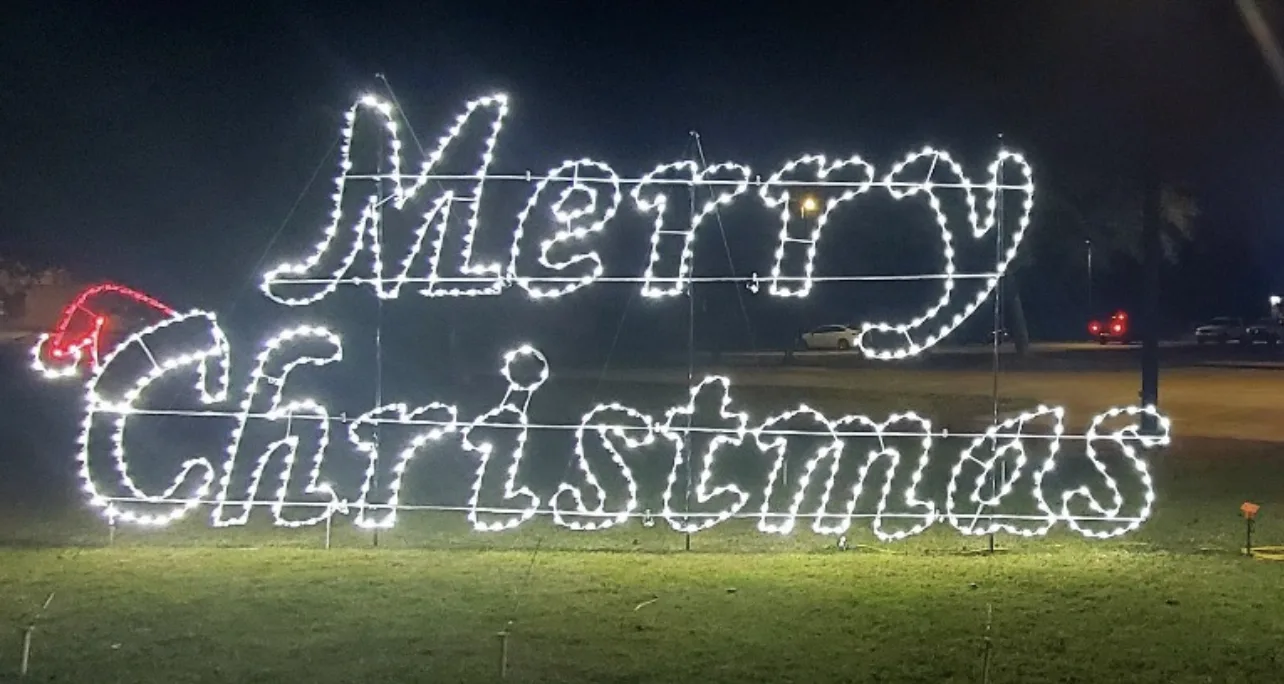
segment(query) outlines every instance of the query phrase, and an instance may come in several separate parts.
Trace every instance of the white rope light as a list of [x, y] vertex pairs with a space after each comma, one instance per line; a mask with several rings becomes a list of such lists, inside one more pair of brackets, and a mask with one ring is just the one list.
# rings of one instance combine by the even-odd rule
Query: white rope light
[[[828, 164], [824, 155], [805, 155], [787, 163], [760, 188], [760, 195], [769, 208], [781, 207], [781, 227], [778, 246], [775, 252], [769, 292], [773, 295], [791, 297], [804, 297], [809, 294], [813, 284], [812, 277], [819, 238], [832, 212], [841, 204], [868, 191], [874, 178], [874, 167], [858, 156]], [[838, 197], [832, 197], [826, 200], [824, 208], [816, 218], [816, 222], [809, 236], [805, 238], [795, 238], [790, 235], [790, 225], [792, 212], [790, 186], [781, 183], [787, 175], [801, 166], [815, 166], [817, 178], [823, 181], [832, 173], [849, 167], [862, 168], [866, 177], [863, 184], [845, 188]], [[793, 288], [782, 282], [782, 267], [788, 248], [793, 245], [805, 246], [804, 273], [801, 286]]]
[[[854, 520], [867, 520], [878, 539], [893, 541], [920, 533], [942, 519], [963, 534], [1044, 535], [1061, 522], [1088, 538], [1107, 538], [1133, 531], [1151, 515], [1155, 496], [1147, 462], [1138, 451], [1168, 444], [1170, 425], [1153, 407], [1117, 407], [1094, 416], [1084, 435], [1065, 434], [1063, 408], [1040, 406], [975, 433], [950, 433], [910, 410], [879, 418], [858, 414], [831, 416], [804, 404], [757, 421], [734, 407], [731, 380], [718, 374], [694, 379], [685, 400], [652, 415], [617, 401], [598, 402], [575, 422], [532, 421], [535, 394], [551, 375], [542, 352], [525, 344], [503, 355], [504, 393], [497, 403], [469, 420], [449, 401], [416, 405], [402, 401], [369, 408], [352, 420], [294, 389], [293, 372], [323, 376], [344, 358], [341, 338], [325, 327], [297, 326], [270, 337], [257, 356], [238, 400], [230, 398], [231, 345], [212, 313], [192, 310], [138, 331], [92, 367], [78, 447], [81, 478], [89, 500], [108, 520], [162, 526], [207, 503], [214, 527], [246, 525], [256, 507], [268, 509], [276, 526], [311, 526], [350, 513], [359, 528], [392, 529], [401, 510], [459, 510], [480, 533], [513, 529], [540, 514], [571, 530], [601, 531], [643, 516], [641, 501], [661, 500], [661, 516], [676, 530], [694, 534], [734, 518], [754, 519], [762, 533], [790, 534], [804, 518], [818, 534], [847, 534]], [[289, 306], [314, 305], [344, 284], [369, 285], [380, 299], [396, 299], [408, 284], [430, 297], [489, 296], [515, 285], [533, 299], [556, 299], [605, 282], [638, 284], [647, 298], [676, 297], [696, 282], [744, 282], [757, 292], [759, 276], [700, 277], [693, 273], [695, 235], [715, 212], [755, 193], [782, 221], [766, 291], [776, 297], [805, 298], [820, 281], [917, 280], [941, 283], [941, 294], [907, 320], [862, 322], [856, 345], [872, 359], [897, 359], [918, 354], [946, 336], [984, 303], [1008, 268], [1029, 224], [1033, 193], [1031, 168], [1020, 155], [1003, 150], [989, 168], [989, 182], [974, 184], [948, 153], [927, 147], [908, 155], [880, 177], [862, 157], [798, 156], [761, 181], [742, 163], [665, 162], [639, 178], [623, 178], [605, 163], [585, 158], [566, 161], [540, 176], [489, 173], [508, 105], [502, 94], [469, 102], [413, 175], [404, 173], [397, 112], [390, 103], [368, 95], [348, 110], [330, 219], [312, 253], [268, 270], [261, 287], [270, 299]], [[815, 274], [819, 245], [838, 208], [873, 190], [886, 190], [894, 199], [925, 199], [941, 232], [942, 271], [908, 276], [850, 276]], [[233, 424], [218, 466], [201, 445], [174, 459], [163, 487], [141, 482], [130, 463], [128, 424], [142, 418], [213, 418]], [[527, 182], [533, 190], [516, 218], [504, 265], [474, 254], [485, 182]], [[620, 211], [626, 190], [635, 209], [651, 220], [649, 258], [641, 275], [611, 275], [594, 245]], [[405, 504], [405, 471], [461, 455], [476, 460], [466, 505]], [[989, 240], [1003, 191], [1022, 193], [1016, 228], [991, 271], [961, 274], [956, 267], [957, 225], [967, 224], [962, 240]], [[547, 492], [533, 486], [523, 468], [532, 429], [568, 437], [564, 480]], [[373, 174], [353, 169], [353, 139], [359, 117], [368, 116], [383, 130], [387, 171]], [[385, 268], [385, 220], [388, 211], [421, 212], [396, 267]], [[201, 408], [155, 407], [156, 383], [192, 372]], [[708, 196], [688, 218], [669, 199], [674, 188]], [[1105, 433], [1105, 424], [1138, 416], [1154, 417], [1162, 432], [1144, 435], [1136, 424]], [[942, 200], [945, 192], [961, 192], [966, 216], [951, 216]], [[638, 464], [660, 458], [664, 482], [638, 476]], [[823, 201], [797, 204], [799, 188], [829, 188]], [[379, 438], [384, 425], [414, 428], [396, 444]], [[346, 423], [348, 443], [330, 444], [331, 422]], [[457, 265], [446, 271], [446, 244], [461, 244]], [[44, 374], [63, 375], [44, 362], [37, 344], [33, 365]], [[73, 343], [64, 353], [74, 369], [84, 350]], [[361, 475], [327, 465], [345, 461], [360, 464]], [[945, 441], [969, 439], [960, 451], [941, 450]], [[964, 293], [959, 282], [983, 280], [976, 293]], [[448, 173], [446, 166], [469, 162], [470, 173]], [[1083, 443], [1082, 455], [1062, 450], [1062, 443]], [[480, 149], [462, 147], [480, 134]], [[538, 243], [534, 259], [522, 255]], [[927, 473], [949, 474], [939, 483]]]
[[[509, 277], [536, 299], [563, 296], [590, 284], [602, 275], [604, 268], [600, 257], [596, 251], [583, 252], [558, 260], [551, 260], [549, 252], [586, 239], [589, 235], [600, 233], [605, 225], [615, 214], [622, 200], [618, 177], [608, 165], [588, 159], [565, 162], [553, 170], [545, 180], [540, 181], [525, 207], [518, 216], [517, 228], [513, 239], [508, 272]], [[575, 280], [552, 289], [536, 286], [530, 278], [518, 275], [518, 260], [526, 223], [533, 209], [537, 207], [550, 182], [556, 180], [571, 180], [552, 207], [552, 214], [561, 228], [552, 237], [542, 241], [539, 250], [539, 263], [547, 269], [560, 273], [575, 265], [584, 262], [591, 263], [589, 270]], [[610, 201], [604, 209], [598, 209], [598, 192], [592, 185], [581, 180], [580, 172], [596, 172], [601, 174], [610, 189]], [[574, 208], [567, 207], [577, 195], [588, 201]], [[586, 226], [582, 224], [582, 219], [599, 216]]]
[[[509, 386], [499, 404], [485, 413], [462, 431], [462, 442], [464, 450], [477, 453], [479, 458], [471, 493], [469, 519], [477, 531], [498, 531], [513, 528], [533, 517], [540, 504], [540, 498], [524, 485], [517, 486], [517, 477], [523, 456], [527, 436], [528, 408], [534, 392], [546, 381], [549, 375], [547, 361], [544, 355], [527, 344], [505, 354], [502, 373]], [[505, 416], [520, 428], [511, 437], [514, 443], [511, 452], [497, 454], [494, 445], [490, 441], [475, 442], [472, 438], [473, 431]], [[504, 508], [515, 500], [522, 508], [498, 514], [483, 512], [482, 498], [483, 490], [487, 490], [487, 499], [493, 497], [488, 486], [496, 477], [503, 477], [499, 500], [504, 506], [490, 508]], [[533, 381], [523, 384], [514, 378], [514, 364], [523, 359], [532, 359], [538, 365], [538, 375]]]
[[[432, 443], [434, 459], [453, 449], [478, 458], [466, 511], [476, 531], [511, 530], [541, 513], [550, 513], [555, 523], [578, 531], [604, 530], [636, 516], [647, 491], [662, 496], [662, 515], [676, 531], [699, 532], [738, 517], [755, 517], [761, 531], [788, 535], [804, 517], [819, 534], [846, 534], [855, 519], [869, 520], [876, 537], [890, 542], [920, 533], [942, 518], [964, 534], [1044, 535], [1059, 522], [1090, 538], [1108, 538], [1135, 530], [1151, 513], [1155, 496], [1148, 466], [1137, 451], [1169, 443], [1169, 421], [1150, 407], [1117, 407], [1095, 416], [1082, 439], [1087, 468], [1065, 469], [1063, 408], [1039, 406], [972, 436], [934, 429], [929, 420], [912, 412], [895, 413], [880, 421], [858, 413], [831, 418], [804, 404], [752, 424], [747, 413], [733, 409], [732, 383], [724, 376], [707, 376], [694, 383], [685, 402], [665, 409], [663, 421], [619, 402], [599, 403], [574, 424], [533, 424], [573, 435], [570, 478], [544, 499], [527, 484], [522, 471], [534, 394], [550, 378], [547, 359], [527, 344], [505, 354], [501, 371], [507, 387], [498, 404], [463, 423], [453, 403], [389, 404], [367, 410], [347, 425], [351, 452], [366, 466], [359, 482], [329, 482], [325, 475], [329, 453], [329, 424], [336, 419], [319, 401], [287, 393], [291, 374], [304, 366], [320, 368], [342, 361], [341, 339], [324, 328], [301, 325], [272, 337], [260, 351], [236, 411], [149, 410], [140, 406], [158, 379], [194, 372], [200, 403], [214, 405], [229, 402], [230, 345], [212, 313], [193, 311], [146, 328], [112, 351], [88, 382], [79, 457], [85, 492], [109, 519], [146, 525], [166, 525], [202, 503], [212, 503], [214, 526], [245, 525], [255, 506], [268, 506], [277, 525], [295, 527], [319, 523], [352, 509], [357, 526], [391, 529], [400, 510], [451, 508], [401, 503], [404, 474], [413, 461], [432, 469], [432, 459], [415, 458]], [[205, 457], [181, 458], [169, 485], [150, 495], [133, 477], [126, 448], [128, 419], [146, 415], [232, 418], [234, 424], [221, 468]], [[939, 441], [970, 437], [970, 444], [955, 458], [942, 498], [921, 490]], [[666, 455], [670, 462], [665, 483], [640, 481], [629, 461]], [[1133, 424], [1103, 435], [1103, 425], [1120, 417], [1155, 416], [1162, 430], [1150, 436]], [[381, 444], [374, 431], [385, 424], [415, 427], [406, 446]], [[284, 432], [256, 448], [246, 437], [251, 425], [282, 425]], [[1029, 499], [1038, 513], [1003, 508], [1016, 499]], [[278, 485], [267, 495], [268, 465], [280, 472]], [[753, 482], [727, 471], [744, 468], [764, 475]], [[810, 454], [800, 451], [803, 438], [819, 440]], [[107, 416], [115, 418], [105, 440], [98, 434]], [[697, 408], [710, 401], [719, 409], [710, 417]], [[688, 457], [691, 439], [702, 439], [703, 447]], [[796, 457], [803, 467], [785, 468]]]
[[[150, 387], [163, 377], [194, 367], [197, 372], [196, 388], [202, 404], [213, 404], [227, 400], [230, 345], [210, 313], [194, 311], [170, 318], [132, 336], [109, 353], [86, 383], [86, 410], [78, 440], [78, 457], [83, 490], [89, 495], [91, 504], [102, 509], [107, 519], [147, 525], [163, 525], [182, 516], [208, 494], [215, 470], [209, 459], [197, 457], [183, 460], [172, 482], [160, 495], [150, 496], [141, 491], [130, 476], [125, 445], [125, 432], [129, 416]], [[190, 351], [158, 357], [146, 344], [146, 339], [177, 331], [186, 332], [189, 339], [199, 342]], [[129, 503], [113, 501], [98, 482], [97, 471], [104, 460], [114, 465], [118, 485], [128, 491], [134, 500]], [[99, 423], [95, 418], [100, 415], [115, 415], [110, 440], [112, 445], [110, 459], [94, 454], [95, 436]], [[132, 379], [117, 380], [118, 371], [112, 372], [114, 364], [141, 361], [140, 356], [148, 362], [146, 370]], [[128, 388], [114, 399], [100, 385], [113, 379]], [[172, 498], [178, 491], [191, 491], [189, 495], [176, 502]], [[161, 504], [141, 510], [137, 503]], [[210, 373], [210, 363], [218, 363], [217, 373]]]
[[[45, 351], [51, 338], [50, 333], [41, 333], [29, 352], [31, 356], [31, 368], [47, 380], [57, 380], [76, 376], [79, 372], [83, 356], [82, 345], [68, 347], [63, 353], [62, 364], [47, 363]], [[96, 335], [101, 328], [101, 324], [95, 324], [93, 333]]]
[[[342, 275], [350, 270], [368, 241], [374, 270], [370, 281], [381, 298], [396, 299], [420, 253], [430, 228], [436, 233], [428, 257], [428, 286], [419, 292], [429, 296], [449, 296], [497, 294], [504, 288], [502, 268], [496, 263], [477, 264], [473, 262], [473, 245], [479, 225], [478, 217], [483, 185], [507, 108], [506, 96], [497, 94], [468, 102], [463, 112], [424, 161], [421, 172], [407, 186], [400, 171], [402, 147], [392, 105], [372, 95], [364, 96], [348, 110], [342, 136], [340, 170], [332, 197], [334, 208], [313, 253], [299, 261], [283, 263], [265, 273], [262, 289], [269, 298], [286, 305], [301, 306], [319, 301], [335, 290]], [[409, 211], [408, 205], [430, 184], [440, 187], [441, 180], [435, 176], [445, 156], [465, 130], [488, 122], [490, 127], [475, 174], [457, 178], [468, 185], [463, 192], [443, 189], [425, 202], [427, 209], [397, 273], [391, 277], [392, 285], [387, 287], [388, 276], [384, 272], [380, 228], [387, 203], [399, 211]], [[352, 146], [359, 112], [370, 111], [382, 119], [388, 140], [390, 170], [387, 174], [352, 176]], [[456, 204], [467, 205], [467, 229], [463, 237], [461, 274], [474, 279], [472, 288], [455, 285], [443, 287], [439, 284], [441, 252]], [[374, 180], [373, 193], [367, 196], [360, 216], [352, 225], [346, 249], [335, 245], [344, 218], [343, 201], [350, 180]], [[303, 295], [286, 295], [282, 286], [318, 273], [333, 248], [339, 251], [337, 262], [320, 284], [306, 282]], [[379, 186], [384, 181], [392, 184], [391, 194], [380, 195]]]
[[[984, 303], [1013, 259], [1029, 225], [1033, 202], [1032, 170], [1020, 154], [1002, 150], [989, 168], [991, 181], [985, 186], [989, 192], [985, 222], [981, 223], [976, 212], [974, 186], [963, 173], [962, 167], [945, 152], [926, 147], [893, 166], [885, 181], [893, 197], [900, 199], [922, 193], [926, 195], [941, 231], [945, 258], [943, 292], [936, 303], [907, 323], [862, 323], [857, 345], [867, 357], [882, 359], [899, 359], [916, 355], [937, 343], [955, 329]], [[996, 266], [997, 275], [986, 280], [985, 285], [963, 309], [941, 323], [936, 319], [955, 300], [953, 233], [936, 191], [939, 186], [930, 180], [938, 165], [944, 164], [966, 189], [965, 196], [973, 238], [982, 238], [995, 226], [998, 203], [998, 179], [1003, 166], [1012, 161], [1025, 182], [1019, 189], [1024, 195], [1021, 214], [1017, 220], [1017, 228], [1011, 236], [1011, 243]], [[925, 179], [917, 185], [891, 184], [908, 166], [921, 158], [931, 158], [933, 163]], [[891, 333], [906, 340], [903, 346], [873, 344], [869, 339], [869, 332]]]
[[[562, 482], [553, 498], [553, 514], [555, 522], [575, 530], [591, 531], [605, 529], [624, 522], [638, 508], [638, 483], [631, 469], [613, 440], [620, 440], [630, 452], [648, 446], [655, 442], [654, 425], [650, 417], [632, 408], [616, 403], [597, 406], [584, 416], [575, 432], [575, 451], [578, 469], [586, 485], [594, 490], [593, 499], [598, 503], [592, 510], [586, 506], [583, 487]], [[619, 479], [624, 481], [627, 499], [621, 508], [611, 511], [606, 510], [607, 501], [615, 497], [602, 486], [601, 480], [613, 465], [618, 471]], [[585, 445], [585, 439], [590, 430], [596, 433], [602, 449], [610, 454], [610, 464], [590, 460]], [[632, 430], [626, 430], [622, 424], [601, 422], [614, 413], [632, 422]], [[567, 505], [573, 499], [574, 505]]]
[[[766, 291], [776, 297], [806, 297], [817, 282], [851, 280], [939, 280], [942, 293], [917, 314], [901, 321], [861, 321], [856, 346], [871, 359], [899, 359], [915, 355], [939, 342], [977, 310], [990, 295], [1015, 256], [1029, 223], [1033, 202], [1032, 170], [1021, 155], [1002, 149], [989, 168], [989, 181], [975, 184], [948, 153], [927, 146], [906, 156], [879, 179], [873, 165], [857, 155], [832, 162], [824, 155], [807, 154], [788, 161], [764, 181], [754, 178], [748, 166], [731, 161], [702, 168], [693, 161], [664, 162], [639, 178], [622, 178], [604, 162], [587, 159], [568, 160], [540, 176], [490, 173], [508, 104], [507, 97], [497, 94], [470, 101], [429, 154], [418, 174], [404, 174], [397, 113], [390, 103], [373, 96], [362, 97], [347, 113], [330, 220], [311, 254], [268, 270], [261, 288], [274, 301], [295, 307], [318, 303], [342, 284], [372, 285], [379, 298], [396, 299], [406, 284], [417, 283], [421, 294], [436, 297], [497, 295], [514, 283], [536, 300], [564, 297], [598, 282], [640, 282], [643, 295], [657, 299], [681, 294], [696, 277], [692, 272], [695, 234], [714, 212], [740, 200], [752, 185], [767, 208], [779, 211], [781, 226]], [[942, 272], [908, 276], [848, 278], [815, 274], [820, 241], [835, 209], [874, 188], [885, 189], [894, 199], [924, 198], [935, 217], [942, 239]], [[623, 186], [628, 186], [634, 209], [652, 220], [649, 258], [641, 276], [609, 274], [600, 254], [587, 243], [602, 234], [623, 204]], [[474, 252], [484, 185], [488, 182], [527, 182], [533, 189], [515, 220], [505, 265], [479, 260]], [[1016, 191], [1023, 196], [1022, 209], [1004, 253], [987, 273], [958, 273], [956, 266], [955, 225], [969, 224], [971, 240], [983, 240], [995, 225], [1001, 191]], [[375, 174], [354, 170], [352, 159], [357, 120], [364, 112], [383, 126], [388, 172]], [[423, 211], [394, 273], [384, 268], [385, 212], [408, 212]], [[794, 226], [807, 220], [793, 201], [800, 188], [826, 188], [836, 190], [818, 207], [808, 235], [796, 235]], [[690, 217], [667, 217], [670, 190], [707, 191], [709, 196]], [[544, 273], [528, 272], [521, 260], [526, 235], [545, 224], [553, 231], [538, 242], [535, 260]], [[460, 264], [454, 273], [445, 272], [447, 237], [461, 231]], [[967, 216], [951, 216], [941, 204], [942, 192], [962, 192]], [[478, 159], [471, 160], [462, 139], [474, 133], [485, 134]], [[345, 196], [353, 192], [361, 210], [351, 219], [345, 215]], [[984, 279], [974, 294], [957, 287], [959, 279]], [[756, 275], [722, 278], [747, 283], [751, 292], [759, 291]], [[445, 165], [469, 162], [470, 173], [446, 173]], [[363, 252], [370, 252], [370, 274], [356, 263]], [[998, 183], [1005, 169], [1020, 181], [1012, 185]], [[983, 220], [976, 208], [981, 191], [987, 206]], [[815, 180], [798, 180], [801, 171], [814, 170]], [[561, 190], [551, 202], [544, 195], [556, 185]], [[925, 175], [918, 176], [919, 163], [930, 164]], [[463, 212], [465, 227], [451, 220]], [[856, 180], [841, 177], [854, 170]]]
[[[417, 453], [431, 442], [438, 442], [444, 435], [457, 432], [457, 410], [455, 406], [435, 402], [411, 410], [404, 402], [374, 408], [358, 417], [349, 427], [349, 440], [357, 451], [368, 455], [367, 466], [355, 507], [357, 514], [353, 522], [360, 527], [371, 529], [387, 529], [395, 525], [403, 477], [409, 462]], [[363, 436], [363, 432], [376, 429], [382, 424], [418, 425], [418, 420], [425, 416], [440, 423], [415, 435], [409, 444], [391, 460], [380, 448], [378, 437], [370, 438]], [[381, 518], [373, 515], [373, 511], [381, 511], [385, 514]]]
[[[697, 532], [722, 522], [742, 509], [748, 501], [750, 495], [734, 483], [721, 484], [710, 489], [718, 450], [727, 445], [740, 445], [747, 431], [748, 414], [729, 410], [731, 399], [729, 378], [721, 376], [707, 376], [690, 389], [690, 398], [686, 406], [673, 406], [666, 411], [666, 421], [658, 427], [659, 435], [673, 443], [673, 463], [663, 497], [663, 516], [675, 530], [686, 532]], [[714, 433], [700, 459], [701, 468], [695, 488], [691, 493], [696, 503], [704, 505], [716, 499], [729, 502], [710, 517], [690, 521], [686, 513], [675, 511], [673, 506], [679, 492], [686, 494], [687, 482], [679, 482], [679, 476], [687, 459], [684, 453], [689, 436], [680, 429], [679, 422], [690, 422], [696, 411], [696, 404], [706, 387], [719, 398], [719, 418], [733, 423], [734, 427]]]
[[[757, 527], [763, 532], [786, 534], [792, 532], [813, 474], [820, 462], [828, 459], [835, 462], [830, 467], [830, 476], [823, 491], [813, 527], [820, 533], [841, 533], [841, 529], [829, 526], [824, 519], [825, 511], [837, 471], [837, 460], [841, 458], [843, 442], [835, 433], [833, 423], [817, 411], [805, 405], [801, 405], [797, 408], [769, 418], [752, 431], [756, 444], [763, 453], [776, 456], [768, 477], [761, 504], [761, 518]], [[772, 435], [773, 439], [765, 440], [764, 436], [775, 426], [794, 419], [804, 415], [823, 427], [820, 432], [827, 433], [829, 439], [824, 442], [813, 457], [806, 462], [805, 468], [798, 478], [795, 494], [790, 502], [787, 515], [780, 521], [770, 514], [775, 486], [785, 464], [790, 439], [783, 435]]]
[[[751, 172], [747, 166], [734, 163], [717, 164], [701, 171], [694, 161], [677, 161], [658, 166], [644, 176], [630, 193], [640, 213], [654, 215], [650, 254], [643, 281], [642, 295], [654, 298], [675, 296], [682, 293], [690, 274], [695, 230], [720, 207], [728, 205], [737, 197], [746, 192]], [[711, 182], [724, 174], [729, 175], [735, 182], [703, 204], [699, 212], [691, 218], [688, 224], [677, 229], [665, 229], [664, 224], [668, 203], [667, 189], [674, 185], [675, 178], [693, 191], [702, 186], [712, 186]], [[679, 245], [676, 276], [667, 277], [657, 276], [656, 272], [665, 262], [665, 247], [673, 242]]]
[[[876, 463], [886, 463], [884, 483], [871, 522], [876, 537], [886, 541], [895, 541], [920, 532], [935, 521], [937, 514], [933, 501], [919, 499], [917, 489], [929, 461], [932, 428], [930, 422], [913, 413], [894, 414], [881, 424], [864, 415], [847, 415], [834, 422], [805, 404], [797, 409], [773, 416], [753, 431], [760, 449], [777, 455], [763, 497], [759, 530], [786, 535], [792, 531], [809, 490], [811, 479], [822, 462], [828, 463], [825, 481], [811, 517], [814, 531], [821, 534], [843, 535], [849, 528], [869, 475]], [[831, 436], [806, 463], [797, 481], [787, 514], [782, 518], [770, 515], [769, 508], [773, 502], [772, 492], [787, 458], [788, 438], [780, 436], [766, 442], [761, 436], [775, 425], [803, 416], [826, 427], [824, 431]], [[884, 434], [890, 427], [900, 423], [913, 423], [921, 429], [921, 453], [899, 506], [905, 510], [920, 509], [918, 514], [901, 512], [896, 517], [921, 517], [905, 530], [885, 531], [884, 524], [893, 485], [900, 468], [900, 450], [887, 444]], [[846, 492], [838, 492], [841, 513], [833, 514], [830, 509], [840, 471], [845, 461], [859, 459], [862, 455], [844, 459], [845, 441], [837, 436], [848, 425], [861, 425], [877, 440], [876, 446], [863, 454], [855, 484]]]
[[[1057, 457], [1059, 441], [1047, 442], [1048, 453], [1041, 467], [1032, 474], [1026, 471], [1032, 469], [1020, 431], [1030, 422], [1049, 415], [1054, 421], [1054, 434], [1062, 434], [1064, 411], [1059, 407], [1038, 406], [1033, 412], [1025, 412], [988, 429], [985, 436], [975, 438], [960, 456], [953, 469], [947, 492], [946, 508], [951, 525], [964, 534], [983, 535], [1001, 531], [1026, 537], [1046, 534], [1056, 521], [1056, 516], [1049, 508], [1042, 493], [1042, 480]], [[1024, 475], [1031, 483], [1030, 490], [1044, 518], [1033, 525], [1016, 525], [987, 515], [988, 511], [998, 508], [1005, 498], [1009, 498]], [[980, 465], [965, 501], [959, 506], [955, 506], [955, 498], [964, 479], [964, 469], [971, 463]], [[977, 458], [974, 454], [988, 442], [992, 450], [989, 458]], [[1000, 465], [1005, 459], [1013, 461], [1010, 469], [1001, 469]], [[996, 474], [1002, 470], [1006, 471], [1000, 483]], [[985, 494], [986, 488], [994, 490], [989, 496]], [[1009, 451], [1015, 453], [1015, 458], [1008, 458]]]
[[[1137, 455], [1136, 444], [1148, 448], [1167, 445], [1170, 440], [1171, 422], [1153, 407], [1128, 406], [1113, 408], [1095, 417], [1087, 430], [1086, 455], [1111, 492], [1112, 502], [1110, 506], [1104, 506], [1095, 498], [1086, 484], [1062, 492], [1060, 517], [1073, 529], [1090, 538], [1108, 538], [1122, 535], [1137, 529], [1144, 520], [1149, 518], [1155, 498], [1152, 478], [1146, 461]], [[1135, 477], [1144, 492], [1141, 509], [1124, 524], [1108, 529], [1094, 529], [1086, 526], [1070, 510], [1071, 501], [1084, 499], [1091, 510], [1106, 519], [1125, 519], [1120, 514], [1126, 503], [1117, 481], [1100, 458], [1095, 446], [1099, 440], [1110, 442], [1120, 450], [1131, 466], [1131, 472], [1126, 468], [1123, 475]], [[1097, 432], [1103, 423], [1120, 416], [1134, 417], [1147, 414], [1155, 419], [1160, 430], [1158, 435], [1145, 435], [1138, 424], [1130, 424], [1103, 437]], [[1056, 466], [1051, 460], [1044, 468], [1049, 472]]]
[[[325, 407], [310, 399], [285, 401], [284, 395], [289, 375], [302, 365], [324, 366], [342, 359], [342, 346], [338, 337], [325, 328], [302, 326], [282, 332], [270, 339], [259, 353], [240, 406], [241, 413], [232, 432], [220, 478], [217, 498], [221, 501], [213, 510], [213, 525], [220, 527], [246, 524], [251, 507], [224, 504], [227, 499], [251, 499], [259, 492], [267, 462], [280, 452], [284, 452], [281, 481], [276, 493], [273, 511], [277, 525], [298, 526], [323, 521], [343, 506], [332, 487], [319, 481], [320, 470], [329, 440], [328, 413]], [[318, 495], [324, 502], [322, 514], [299, 521], [286, 520], [282, 515], [301, 440], [293, 431], [296, 423], [303, 426], [319, 422], [322, 426], [313, 430], [311, 467], [304, 494]], [[255, 455], [252, 451], [243, 456], [242, 447], [251, 412], [262, 403], [264, 393], [267, 397], [265, 420], [274, 423], [286, 422], [286, 435], [268, 444]], [[233, 480], [247, 467], [251, 468], [248, 487], [235, 490]], [[304, 342], [325, 348], [324, 354], [319, 356], [307, 353]], [[296, 415], [317, 417], [322, 420], [292, 420]], [[241, 509], [229, 517], [227, 508]]]

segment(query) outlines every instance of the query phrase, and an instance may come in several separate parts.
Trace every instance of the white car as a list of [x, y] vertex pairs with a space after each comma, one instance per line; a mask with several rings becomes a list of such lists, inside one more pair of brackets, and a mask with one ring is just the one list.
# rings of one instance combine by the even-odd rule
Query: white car
[[1209, 322], [1196, 328], [1195, 337], [1198, 344], [1204, 344], [1211, 343], [1224, 344], [1230, 341], [1242, 343], [1248, 341], [1248, 332], [1240, 319], [1228, 317], [1214, 318]]
[[827, 349], [847, 350], [856, 346], [856, 342], [860, 331], [843, 325], [824, 325], [803, 334], [801, 339], [808, 350]]

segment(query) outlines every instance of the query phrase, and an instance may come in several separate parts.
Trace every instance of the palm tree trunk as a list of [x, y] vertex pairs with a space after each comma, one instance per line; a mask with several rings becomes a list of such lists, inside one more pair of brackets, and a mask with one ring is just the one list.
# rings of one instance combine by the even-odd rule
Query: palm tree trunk
[[[1159, 398], [1158, 302], [1160, 294], [1160, 262], [1161, 258], [1159, 200], [1157, 183], [1147, 182], [1142, 227], [1143, 302], [1141, 322], [1142, 343], [1140, 400], [1145, 406], [1157, 406]], [[1158, 428], [1151, 415], [1142, 415], [1142, 427], [1150, 435]], [[1146, 159], [1148, 176], [1153, 179], [1153, 161]]]
[[1017, 280], [1017, 269], [1013, 269], [1003, 281], [1003, 297], [1008, 301], [1003, 303], [1012, 313], [1009, 319], [1009, 335], [1012, 335], [1012, 343], [1016, 348], [1018, 357], [1023, 357], [1030, 348], [1030, 327], [1026, 322], [1026, 307], [1021, 301], [1021, 281]]
[[1018, 357], [1024, 357], [1028, 351], [1030, 343], [1028, 326], [1020, 293], [1019, 282], [1013, 273], [1008, 276], [1007, 284], [1011, 299], [1010, 305], [1012, 313], [1012, 336]]

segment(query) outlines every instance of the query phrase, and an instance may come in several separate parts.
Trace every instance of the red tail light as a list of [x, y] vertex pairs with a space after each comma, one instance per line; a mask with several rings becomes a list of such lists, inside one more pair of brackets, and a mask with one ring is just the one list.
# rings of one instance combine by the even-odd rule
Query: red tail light
[[1091, 334], [1098, 334], [1101, 329], [1100, 323], [1096, 321], [1089, 322], [1088, 328]]
[[1116, 334], [1122, 333], [1123, 329], [1123, 324], [1116, 322], [1111, 327], [1112, 332]]

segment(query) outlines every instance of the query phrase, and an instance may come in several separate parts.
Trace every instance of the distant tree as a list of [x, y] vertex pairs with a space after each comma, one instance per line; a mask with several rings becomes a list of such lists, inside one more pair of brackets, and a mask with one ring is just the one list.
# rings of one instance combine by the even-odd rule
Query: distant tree
[[[1142, 256], [1143, 191], [1134, 184], [1119, 182], [1090, 188], [1082, 188], [1073, 194], [1044, 192], [1044, 198], [1050, 208], [1036, 223], [1026, 245], [1020, 250], [1005, 282], [1006, 304], [1010, 312], [1011, 333], [1018, 354], [1023, 355], [1029, 347], [1029, 333], [1021, 297], [1021, 276], [1040, 260], [1058, 259], [1082, 253], [1084, 243], [1089, 242], [1093, 251], [1104, 263], [1117, 256], [1140, 263]], [[1182, 247], [1195, 239], [1199, 206], [1192, 193], [1176, 185], [1166, 184], [1160, 188], [1160, 242], [1165, 262], [1176, 264]]]
[[25, 314], [27, 295], [34, 287], [59, 285], [70, 281], [69, 275], [64, 269], [50, 268], [38, 269], [11, 258], [0, 257], [0, 306], [5, 317], [13, 319], [21, 319]]
[[[1107, 258], [1118, 255], [1138, 262], [1142, 261], [1143, 190], [1125, 187], [1106, 194], [1064, 200], [1059, 204], [1072, 203], [1068, 218], [1079, 226], [1080, 239], [1090, 240], [1096, 252]], [[1196, 222], [1200, 212], [1194, 196], [1188, 190], [1166, 183], [1160, 190], [1160, 244], [1166, 263], [1177, 263], [1182, 246], [1191, 242], [1195, 238]]]

